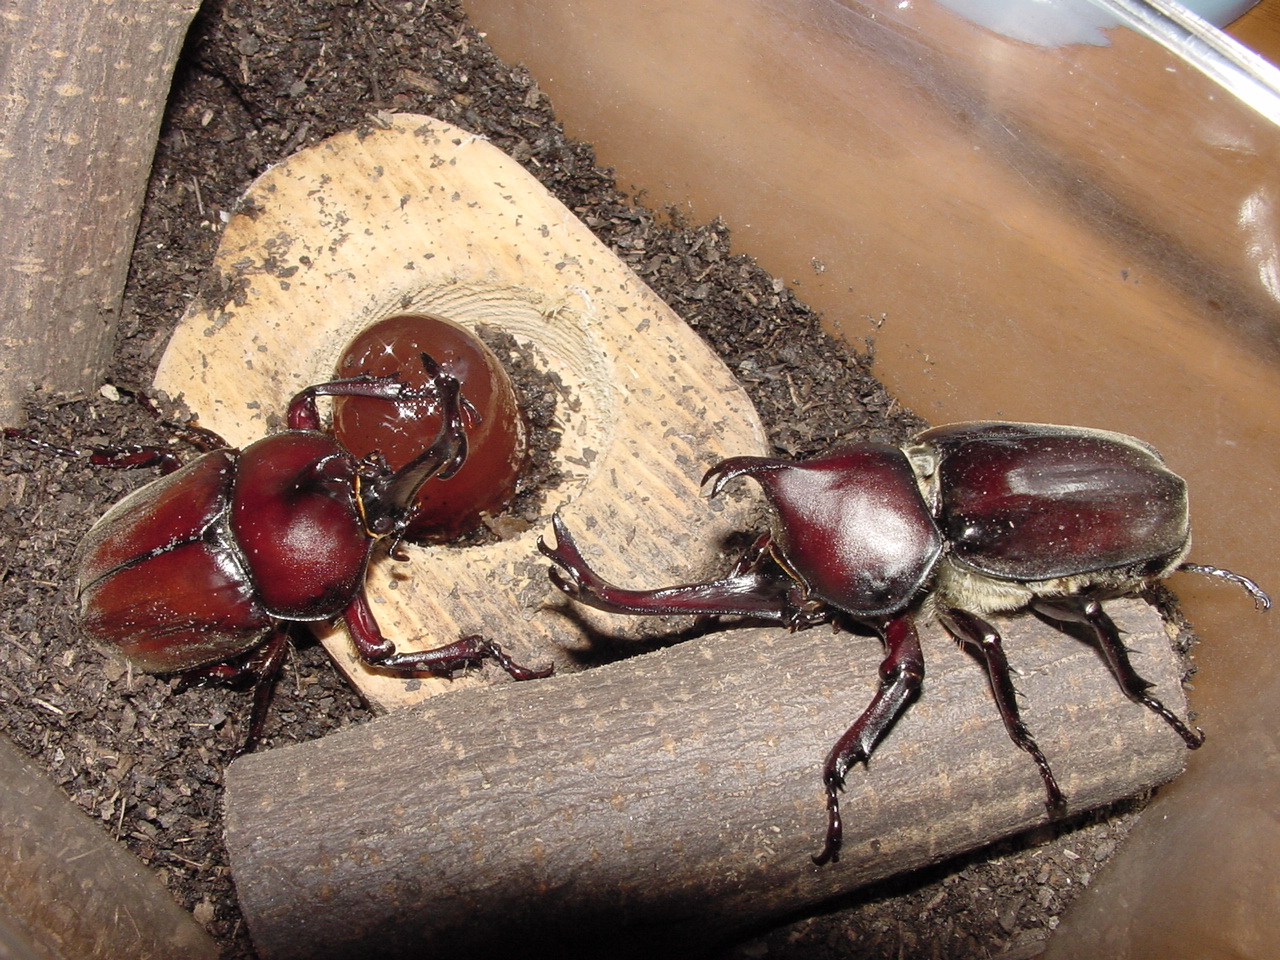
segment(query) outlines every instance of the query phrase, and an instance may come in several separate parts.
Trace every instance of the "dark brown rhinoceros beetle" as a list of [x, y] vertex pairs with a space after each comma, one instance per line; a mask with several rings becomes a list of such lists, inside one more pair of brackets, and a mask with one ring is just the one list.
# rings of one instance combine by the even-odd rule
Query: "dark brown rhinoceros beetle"
[[[261, 734], [274, 679], [283, 661], [289, 622], [343, 619], [361, 657], [376, 668], [405, 673], [424, 671], [441, 674], [491, 658], [517, 680], [548, 675], [516, 664], [497, 644], [474, 635], [430, 651], [400, 653], [381, 633], [364, 592], [365, 571], [374, 545], [383, 540], [394, 551], [419, 487], [430, 478], [453, 475], [468, 455], [459, 383], [422, 354], [432, 389], [415, 391], [394, 377], [357, 377], [310, 386], [297, 394], [288, 406], [287, 429], [237, 451], [222, 443], [181, 469], [170, 453], [145, 449], [95, 455], [95, 462], [117, 466], [160, 465], [166, 474], [120, 501], [90, 529], [76, 556], [79, 619], [86, 633], [148, 672], [227, 681], [246, 674], [256, 679], [254, 710], [244, 748], [248, 750]], [[374, 398], [392, 403], [429, 402], [439, 407], [441, 423], [433, 442], [397, 471], [377, 455], [359, 459], [321, 428], [317, 396]]]
[[1031, 609], [1059, 624], [1076, 623], [1090, 629], [1124, 694], [1158, 713], [1194, 749], [1204, 740], [1149, 692], [1149, 684], [1133, 668], [1117, 629], [1099, 601], [1130, 593], [1179, 569], [1221, 577], [1245, 587], [1263, 609], [1270, 598], [1249, 579], [1225, 570], [1183, 562], [1190, 545], [1186, 486], [1149, 444], [1125, 435], [1084, 428], [1004, 422], [974, 422], [940, 427], [920, 433], [902, 448], [866, 442], [801, 462], [741, 456], [717, 463], [706, 475], [713, 497], [733, 478], [748, 476], [759, 482], [773, 513], [772, 527], [724, 579], [648, 591], [626, 590], [603, 581], [589, 568], [560, 518], [555, 518], [556, 546], [539, 545], [556, 564], [551, 578], [567, 595], [602, 610], [634, 614], [744, 615], [802, 628], [847, 617], [880, 631], [887, 651], [874, 700], [833, 747], [823, 769], [829, 827], [817, 864], [837, 860], [842, 838], [838, 796], [850, 765], [868, 759], [879, 740], [920, 690], [925, 668], [915, 621], [931, 616], [983, 658], [1003, 722], [1014, 743], [1035, 758], [1053, 811], [1065, 803], [1048, 763], [1020, 718], [1000, 634], [981, 614]]

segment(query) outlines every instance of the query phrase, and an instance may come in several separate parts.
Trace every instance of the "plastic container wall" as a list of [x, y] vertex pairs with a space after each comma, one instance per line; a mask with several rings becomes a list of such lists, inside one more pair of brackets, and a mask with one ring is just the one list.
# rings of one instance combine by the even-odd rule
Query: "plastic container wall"
[[[935, 422], [997, 418], [1084, 424], [1132, 433], [1153, 442], [1190, 484], [1196, 540], [1191, 559], [1237, 569], [1280, 594], [1280, 517], [1273, 508], [1280, 465], [1280, 233], [1280, 132], [1272, 118], [1274, 70], [1235, 56], [1214, 29], [1124, 0], [1074, 16], [1060, 3], [1046, 28], [1016, 17], [986, 26], [931, 0], [713, 0], [622, 5], [584, 0], [467, 0], [468, 13], [504, 58], [528, 65], [572, 133], [592, 142], [624, 187], [644, 188], [649, 204], [677, 203], [698, 218], [725, 217], [739, 246], [787, 281], [854, 345], [874, 340], [878, 373], [903, 401]], [[1280, 840], [1277, 732], [1280, 727], [1280, 616], [1258, 614], [1244, 594], [1226, 585], [1181, 574], [1172, 581], [1202, 636], [1193, 702], [1211, 739], [1141, 821], [1130, 842], [1065, 921], [1050, 950], [1063, 957], [1280, 956]]]

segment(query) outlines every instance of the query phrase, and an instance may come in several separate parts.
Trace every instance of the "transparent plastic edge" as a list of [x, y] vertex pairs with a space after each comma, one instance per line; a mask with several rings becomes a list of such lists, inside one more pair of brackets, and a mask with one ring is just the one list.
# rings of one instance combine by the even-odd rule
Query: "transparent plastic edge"
[[1181, 5], [1170, 0], [1090, 0], [1094, 5], [1113, 14], [1124, 24], [1155, 41], [1211, 78], [1244, 103], [1274, 124], [1280, 124], [1280, 69], [1224, 32]]

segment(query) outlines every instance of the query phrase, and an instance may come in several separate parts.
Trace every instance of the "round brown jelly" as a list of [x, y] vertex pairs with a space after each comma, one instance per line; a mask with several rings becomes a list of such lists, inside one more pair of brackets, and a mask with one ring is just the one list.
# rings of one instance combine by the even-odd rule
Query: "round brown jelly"
[[[419, 356], [425, 352], [460, 383], [463, 397], [469, 407], [466, 424], [468, 455], [462, 467], [448, 479], [431, 478], [422, 486], [404, 537], [419, 544], [449, 540], [480, 525], [483, 516], [500, 514], [514, 496], [517, 480], [526, 461], [525, 427], [510, 378], [493, 352], [470, 331], [451, 321], [429, 315], [398, 315], [383, 320], [362, 331], [343, 352], [336, 369], [339, 377], [395, 375], [413, 387], [427, 387], [430, 382]], [[333, 403], [333, 435], [359, 458], [378, 451], [395, 470], [428, 448], [441, 426], [438, 404], [419, 400], [395, 404], [358, 397], [339, 397]]]

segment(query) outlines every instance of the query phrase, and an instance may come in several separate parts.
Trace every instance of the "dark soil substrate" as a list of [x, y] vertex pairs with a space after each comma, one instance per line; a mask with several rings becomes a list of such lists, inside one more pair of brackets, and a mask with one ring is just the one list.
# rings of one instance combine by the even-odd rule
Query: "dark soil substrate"
[[[191, 33], [175, 82], [136, 247], [113, 369], [103, 396], [33, 398], [34, 433], [50, 442], [82, 450], [93, 444], [168, 443], [170, 434], [130, 396], [147, 386], [172, 326], [202, 288], [224, 219], [248, 183], [269, 165], [382, 109], [429, 113], [486, 137], [524, 164], [714, 346], [752, 394], [779, 454], [813, 453], [842, 438], [900, 439], [921, 425], [871, 377], [871, 354], [852, 355], [825, 342], [815, 315], [780, 281], [731, 251], [725, 227], [655, 214], [623, 194], [586, 145], [565, 138], [546, 98], [523, 69], [499, 62], [453, 2], [381, 0], [211, 0]], [[235, 690], [195, 688], [178, 694], [172, 682], [144, 675], [75, 637], [66, 573], [76, 542], [107, 506], [149, 477], [87, 468], [83, 461], [8, 441], [2, 456], [0, 570], [0, 723], [78, 804], [157, 872], [233, 958], [255, 955], [238, 911], [221, 836], [220, 783], [223, 768], [242, 736], [249, 698]], [[847, 902], [725, 948], [725, 957], [1034, 958], [1059, 915], [1125, 835], [1134, 804], [1048, 835], [1024, 838], [851, 897]], [[310, 739], [369, 718], [366, 708], [333, 670], [320, 647], [299, 637], [268, 725], [266, 745]]]

